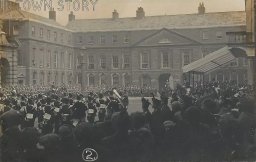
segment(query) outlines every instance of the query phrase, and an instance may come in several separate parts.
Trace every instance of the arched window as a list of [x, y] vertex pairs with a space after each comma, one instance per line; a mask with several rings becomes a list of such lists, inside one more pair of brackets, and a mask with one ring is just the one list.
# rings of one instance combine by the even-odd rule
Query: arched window
[[43, 85], [44, 85], [44, 72], [41, 72], [40, 75], [40, 84]]
[[51, 80], [51, 73], [49, 72], [47, 76], [47, 83], [50, 84]]
[[119, 75], [117, 74], [113, 74], [112, 77], [112, 85], [114, 86], [118, 86], [120, 82], [119, 77]]
[[72, 84], [72, 80], [73, 76], [72, 73], [70, 73], [68, 79], [68, 83], [69, 85]]
[[125, 73], [124, 76], [124, 86], [129, 86], [131, 83], [131, 76], [129, 74]]
[[32, 80], [33, 78], [33, 83], [34, 85], [37, 84], [37, 72], [35, 70], [33, 73], [33, 77]]
[[90, 86], [94, 86], [95, 84], [95, 78], [93, 74], [89, 74], [88, 79], [88, 85]]
[[57, 86], [58, 82], [58, 73], [56, 71], [55, 76], [55, 83]]
[[62, 72], [61, 78], [61, 82], [63, 85], [64, 81], [64, 78], [65, 74], [63, 73]]
[[101, 86], [105, 86], [106, 84], [106, 75], [103, 73], [101, 73], [100, 76], [100, 84]]

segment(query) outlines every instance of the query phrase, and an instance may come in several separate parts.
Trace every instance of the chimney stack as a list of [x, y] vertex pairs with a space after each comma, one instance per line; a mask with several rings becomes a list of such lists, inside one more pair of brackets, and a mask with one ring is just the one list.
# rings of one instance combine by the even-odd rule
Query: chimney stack
[[119, 18], [119, 12], [118, 14], [117, 10], [114, 10], [112, 13], [112, 19], [114, 20]]
[[136, 12], [136, 18], [141, 19], [145, 17], [145, 13], [143, 8], [141, 7], [139, 7]]
[[54, 8], [51, 8], [49, 12], [49, 19], [56, 21], [56, 11], [54, 11]]
[[72, 21], [76, 20], [75, 19], [75, 14], [74, 16], [73, 11], [71, 11], [69, 15], [69, 22]]
[[205, 14], [205, 7], [203, 2], [199, 4], [198, 10], [198, 14]]

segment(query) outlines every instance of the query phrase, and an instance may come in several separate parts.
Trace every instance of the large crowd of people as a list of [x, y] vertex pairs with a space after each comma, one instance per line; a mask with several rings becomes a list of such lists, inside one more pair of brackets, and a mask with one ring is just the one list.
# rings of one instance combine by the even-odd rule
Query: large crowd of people
[[[0, 94], [1, 128], [1, 136], [0, 140], [1, 158], [3, 162], [78, 162], [94, 160], [105, 162], [146, 162], [195, 161], [214, 161], [251, 160], [256, 159], [256, 117], [254, 91], [252, 87], [245, 85], [238, 86], [231, 84], [214, 82], [193, 87], [186, 85], [182, 86], [178, 85], [175, 90], [168, 89], [157, 94], [155, 90], [146, 91], [145, 89], [136, 90], [136, 96], [140, 94], [142, 105], [139, 111], [128, 114], [127, 109], [134, 105], [128, 100], [132, 93], [127, 89], [108, 89], [104, 91], [82, 93], [75, 89], [71, 91], [64, 87], [60, 88], [52, 87], [36, 90], [16, 88], [2, 89]], [[98, 153], [97, 160], [92, 158], [93, 154], [83, 151], [89, 147]]]

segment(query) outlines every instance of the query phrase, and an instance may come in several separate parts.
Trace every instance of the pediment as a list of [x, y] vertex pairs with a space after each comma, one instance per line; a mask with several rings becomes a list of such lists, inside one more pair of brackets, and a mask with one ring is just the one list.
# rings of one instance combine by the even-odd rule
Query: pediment
[[176, 32], [167, 29], [163, 29], [161, 30], [156, 32], [151, 35], [150, 35], [136, 43], [135, 46], [154, 46], [171, 45], [191, 45], [198, 44], [200, 43], [196, 41], [186, 37]]

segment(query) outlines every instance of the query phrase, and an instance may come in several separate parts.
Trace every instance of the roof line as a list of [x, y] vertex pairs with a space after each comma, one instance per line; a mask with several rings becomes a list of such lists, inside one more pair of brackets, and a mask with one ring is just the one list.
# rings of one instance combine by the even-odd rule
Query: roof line
[[[130, 19], [135, 18], [136, 20], [136, 17], [121, 17], [115, 20], [114, 20], [110, 17], [106, 17], [108, 18], [99, 18], [85, 19], [87, 18], [81, 19], [77, 19], [73, 21], [75, 21], [92, 20], [109, 20], [118, 21], [120, 19]], [[199, 15], [200, 17], [200, 14], [196, 13], [189, 13], [185, 14], [178, 14], [162, 15], [157, 15], [145, 16], [145, 18], [156, 17], [171, 16], [182, 16], [195, 15]], [[245, 12], [244, 10], [239, 10], [241, 11], [228, 11], [212, 12], [208, 12], [201, 15], [201, 16], [211, 14], [227, 13], [234, 12], [242, 12], [246, 13]], [[69, 23], [68, 21], [67, 25]]]

